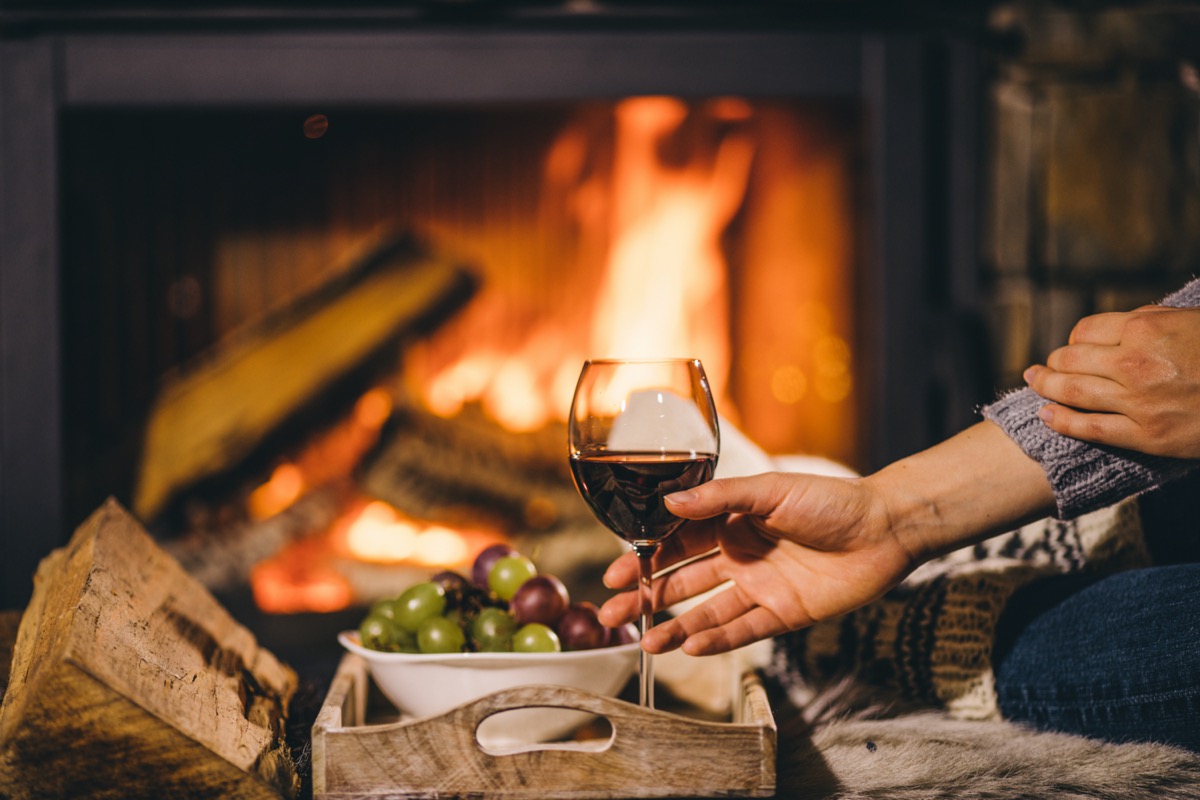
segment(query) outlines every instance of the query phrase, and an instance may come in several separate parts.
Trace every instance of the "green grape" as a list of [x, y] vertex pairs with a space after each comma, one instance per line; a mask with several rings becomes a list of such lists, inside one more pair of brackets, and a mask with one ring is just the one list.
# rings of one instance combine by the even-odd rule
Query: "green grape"
[[360, 640], [364, 647], [385, 652], [415, 652], [417, 648], [415, 635], [396, 624], [394, 620], [380, 614], [370, 613], [364, 619], [359, 627]]
[[418, 646], [421, 653], [454, 653], [462, 651], [466, 642], [465, 636], [461, 628], [451, 619], [439, 616], [426, 619], [421, 623], [417, 633]]
[[467, 610], [460, 607], [448, 608], [444, 611], [443, 616], [449, 619], [466, 631], [475, 616]]
[[504, 601], [510, 601], [524, 582], [537, 574], [537, 570], [533, 562], [526, 556], [519, 554], [515, 554], [499, 558], [492, 567], [488, 576], [488, 588]]
[[502, 652], [512, 650], [512, 636], [518, 625], [511, 614], [496, 607], [485, 607], [472, 621], [469, 629], [471, 641], [475, 644], [477, 650], [484, 652]]
[[428, 619], [441, 616], [446, 606], [445, 590], [440, 584], [432, 582], [423, 582], [414, 585], [405, 590], [394, 603], [394, 615], [396, 623], [402, 628], [411, 632], [416, 632], [422, 623]]
[[562, 648], [558, 635], [549, 627], [540, 623], [530, 623], [523, 626], [513, 635], [512, 646], [514, 652], [560, 652]]
[[385, 617], [392, 620], [395, 620], [396, 604], [396, 598], [389, 598], [376, 601], [369, 610], [368, 614]]

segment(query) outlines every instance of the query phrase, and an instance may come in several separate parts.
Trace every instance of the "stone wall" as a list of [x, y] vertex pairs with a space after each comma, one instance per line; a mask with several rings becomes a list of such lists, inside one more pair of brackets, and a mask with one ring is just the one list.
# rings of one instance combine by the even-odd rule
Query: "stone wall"
[[1000, 56], [989, 97], [991, 141], [986, 144], [983, 264], [988, 294], [987, 311], [998, 387], [1022, 386], [1021, 371], [1066, 341], [1073, 323], [1084, 314], [1133, 308], [1157, 300], [1200, 270], [1200, 84], [1195, 57], [1200, 56], [1200, 7], [1181, 5], [1056, 6], [1030, 1], [994, 8], [990, 27], [1013, 46]]

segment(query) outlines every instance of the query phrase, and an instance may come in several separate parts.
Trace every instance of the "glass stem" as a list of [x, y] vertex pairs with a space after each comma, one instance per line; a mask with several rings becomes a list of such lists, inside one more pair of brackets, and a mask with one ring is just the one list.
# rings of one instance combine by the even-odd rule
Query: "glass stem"
[[[639, 560], [640, 631], [643, 637], [653, 624], [652, 569], [652, 556], [657, 548], [653, 546], [649, 547], [634, 547]], [[654, 709], [654, 679], [651, 655], [643, 649], [639, 649], [640, 705], [645, 708]]]

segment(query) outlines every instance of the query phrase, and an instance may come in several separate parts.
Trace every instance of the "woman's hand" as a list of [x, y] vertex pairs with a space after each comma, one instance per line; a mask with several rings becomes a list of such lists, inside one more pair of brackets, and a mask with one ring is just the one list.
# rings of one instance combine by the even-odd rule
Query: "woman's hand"
[[[669, 511], [690, 521], [663, 542], [653, 561], [656, 572], [670, 570], [654, 580], [654, 608], [663, 609], [730, 583], [683, 613], [652, 628], [643, 636], [642, 647], [653, 654], [680, 648], [690, 655], [716, 654], [847, 613], [880, 597], [923, 561], [1050, 513], [1055, 500], [1042, 469], [992, 422], [981, 422], [944, 442], [889, 465], [867, 478], [849, 479], [802, 474], [767, 473], [750, 477], [719, 479], [667, 497]], [[600, 610], [601, 622], [612, 627], [638, 618], [638, 558], [631, 552], [612, 562], [604, 577], [609, 588], [626, 590], [607, 601]]]
[[[681, 647], [692, 656], [720, 653], [852, 610], [879, 597], [915, 567], [914, 558], [887, 527], [883, 509], [866, 481], [795, 474], [770, 473], [751, 477], [720, 479], [667, 497], [669, 511], [692, 521], [666, 540], [654, 558], [655, 570], [678, 567], [655, 579], [655, 608], [662, 608], [703, 593], [731, 580], [733, 584], [677, 617], [656, 626], [643, 637], [643, 648], [655, 654]], [[612, 626], [635, 619], [639, 610], [637, 591], [627, 591], [608, 600], [601, 609], [601, 621]], [[638, 562], [631, 552], [614, 561], [604, 576], [609, 588], [625, 589], [637, 586]]]
[[1084, 318], [1073, 328], [1068, 345], [1051, 352], [1046, 365], [1035, 365], [1025, 372], [1025, 379], [1034, 391], [1051, 402], [1039, 412], [1044, 422], [1056, 432], [1090, 442], [1135, 450], [1147, 454], [1190, 459], [1200, 458], [1200, 309], [1147, 306], [1131, 312], [1100, 314]]

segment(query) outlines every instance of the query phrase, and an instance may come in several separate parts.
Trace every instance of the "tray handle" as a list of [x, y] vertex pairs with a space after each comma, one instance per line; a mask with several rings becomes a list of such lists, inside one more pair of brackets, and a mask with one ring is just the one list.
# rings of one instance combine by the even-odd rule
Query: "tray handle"
[[651, 711], [621, 700], [570, 687], [547, 685], [528, 685], [499, 691], [462, 705], [447, 713], [461, 729], [478, 732], [479, 726], [488, 718], [504, 712], [537, 708], [546, 708], [579, 711], [605, 718], [611, 725], [613, 733], [607, 740], [590, 740], [582, 742], [562, 742], [532, 743], [500, 747], [486, 745], [476, 737], [476, 744], [483, 752], [491, 754], [508, 754], [525, 750], [566, 749], [607, 750], [619, 740], [618, 732], [648, 724], [663, 712]]

